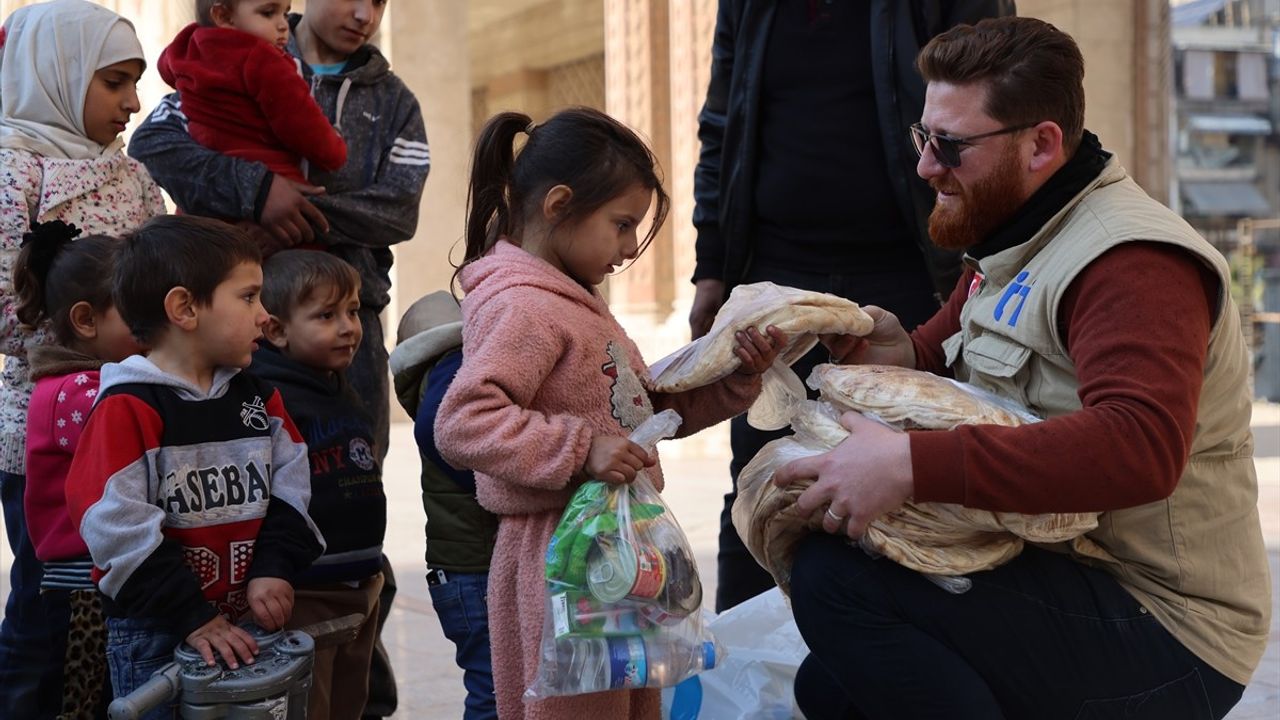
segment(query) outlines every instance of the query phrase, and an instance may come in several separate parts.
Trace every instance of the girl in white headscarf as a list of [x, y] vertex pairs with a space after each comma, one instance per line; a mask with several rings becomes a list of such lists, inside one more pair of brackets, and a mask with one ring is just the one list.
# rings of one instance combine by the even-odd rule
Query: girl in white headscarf
[[[85, 677], [63, 675], [64, 660], [94, 649], [77, 647], [67, 653], [68, 623], [84, 611], [39, 595], [42, 568], [33, 551], [23, 514], [27, 409], [33, 385], [29, 377], [27, 351], [48, 341], [46, 329], [21, 326], [15, 315], [13, 267], [24, 236], [32, 232], [33, 224], [57, 220], [73, 224], [84, 234], [123, 235], [165, 208], [158, 188], [141, 165], [124, 155], [119, 137], [130, 117], [140, 109], [135, 85], [145, 68], [144, 53], [131, 24], [111, 11], [84, 0], [59, 0], [19, 8], [0, 27], [0, 352], [6, 356], [0, 379], [0, 491], [6, 528], [14, 556], [11, 588], [0, 633], [0, 707], [18, 709], [32, 717], [83, 716], [84, 707], [63, 707], [62, 687], [93, 695]], [[109, 687], [96, 697], [110, 697]]]

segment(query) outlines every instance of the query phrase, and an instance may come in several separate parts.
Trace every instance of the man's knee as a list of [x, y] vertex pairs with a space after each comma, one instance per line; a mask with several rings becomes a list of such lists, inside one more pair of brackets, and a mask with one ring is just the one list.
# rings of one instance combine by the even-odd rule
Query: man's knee
[[842, 538], [822, 533], [812, 533], [797, 545], [793, 558], [791, 573], [791, 598], [797, 621], [803, 630], [806, 621], [813, 621], [841, 597], [841, 578], [848, 569], [849, 556], [853, 551]]

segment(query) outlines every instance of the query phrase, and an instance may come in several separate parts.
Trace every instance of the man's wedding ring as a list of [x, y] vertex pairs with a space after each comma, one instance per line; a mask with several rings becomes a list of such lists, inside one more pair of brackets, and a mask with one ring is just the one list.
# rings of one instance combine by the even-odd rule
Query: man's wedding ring
[[845, 516], [838, 515], [833, 512], [829, 506], [825, 511], [825, 515], [837, 523], [843, 522], [845, 520]]

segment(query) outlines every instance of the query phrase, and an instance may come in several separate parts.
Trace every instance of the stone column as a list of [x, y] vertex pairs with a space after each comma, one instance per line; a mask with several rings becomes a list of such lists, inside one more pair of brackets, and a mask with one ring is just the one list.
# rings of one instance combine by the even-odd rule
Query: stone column
[[380, 45], [391, 61], [392, 69], [416, 95], [421, 106], [431, 151], [431, 168], [420, 207], [417, 236], [395, 247], [392, 299], [384, 320], [389, 344], [394, 344], [395, 327], [402, 312], [423, 294], [448, 287], [453, 270], [449, 260], [461, 261], [470, 147], [471, 107], [467, 4], [451, 0], [422, 0], [389, 4], [380, 31]]
[[[649, 144], [668, 178], [672, 166], [668, 42], [668, 0], [605, 0], [605, 78], [606, 111], [638, 132]], [[611, 278], [608, 291], [611, 306], [618, 315], [634, 316], [650, 325], [659, 322], [670, 313], [672, 296], [672, 227], [669, 219], [644, 254], [624, 272]], [[636, 334], [645, 334], [637, 327]]]
[[1098, 135], [1105, 147], [1113, 152], [1134, 178], [1159, 201], [1168, 202], [1167, 132], [1170, 73], [1168, 9], [1165, 0], [1019, 0], [1018, 15], [1040, 18], [1073, 35], [1085, 58], [1086, 127]]
[[670, 0], [670, 75], [671, 101], [670, 124], [672, 155], [667, 175], [667, 186], [672, 198], [672, 210], [668, 222], [672, 227], [673, 249], [673, 323], [687, 327], [688, 312], [693, 296], [694, 287], [689, 281], [694, 269], [696, 233], [692, 224], [694, 175], [701, 147], [697, 134], [699, 113], [705, 99], [710, 73], [711, 51], [717, 7], [715, 0]]

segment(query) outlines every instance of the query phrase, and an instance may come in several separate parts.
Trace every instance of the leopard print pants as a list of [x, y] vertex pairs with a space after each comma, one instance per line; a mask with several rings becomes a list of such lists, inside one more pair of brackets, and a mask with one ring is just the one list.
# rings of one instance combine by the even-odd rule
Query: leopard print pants
[[58, 720], [91, 720], [102, 717], [108, 674], [106, 655], [106, 623], [99, 594], [96, 590], [74, 590], [68, 594], [71, 614], [63, 672], [64, 679], [62, 705]]

